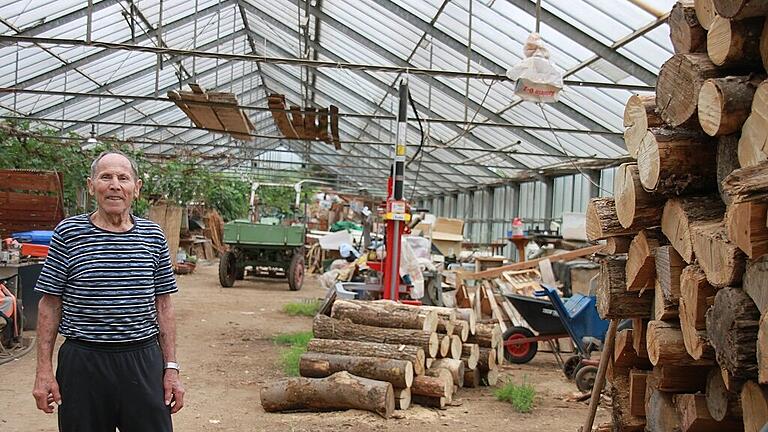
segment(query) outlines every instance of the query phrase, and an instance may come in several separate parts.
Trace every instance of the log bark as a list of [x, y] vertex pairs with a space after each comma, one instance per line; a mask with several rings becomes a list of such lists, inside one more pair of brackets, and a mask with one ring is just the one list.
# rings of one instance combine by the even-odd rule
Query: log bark
[[640, 317], [646, 317], [651, 313], [653, 302], [653, 292], [649, 290], [641, 294], [634, 292], [626, 291], [626, 256], [617, 255], [607, 257], [601, 260], [601, 269], [597, 293], [597, 309], [602, 319], [618, 319]]
[[705, 397], [708, 410], [713, 419], [717, 421], [721, 421], [727, 418], [742, 418], [740, 398], [739, 393], [729, 391], [726, 387], [719, 369], [715, 368], [708, 373], [707, 378]]
[[445, 397], [448, 404], [450, 404], [453, 400], [453, 396], [456, 392], [458, 388], [455, 384], [450, 371], [444, 368], [428, 368], [425, 374], [426, 376], [433, 377], [437, 378], [445, 382], [447, 386], [450, 390]]
[[764, 314], [761, 316], [758, 334], [757, 347], [756, 351], [758, 363], [758, 382], [761, 384], [768, 384], [768, 314]]
[[768, 312], [768, 286], [768, 257], [761, 257], [763, 258], [747, 262], [746, 269], [743, 279], [743, 289], [753, 301], [761, 314]]
[[644, 370], [638, 370], [634, 369], [630, 371], [629, 378], [630, 383], [629, 388], [629, 406], [631, 415], [641, 417], [645, 417], [645, 400], [646, 382], [649, 372]]
[[744, 123], [750, 114], [753, 97], [763, 77], [740, 76], [711, 79], [704, 82], [699, 95], [698, 106], [698, 116], [700, 124], [705, 133], [710, 136], [721, 136], [735, 133], [740, 131]]
[[444, 397], [437, 398], [433, 397], [417, 395], [412, 395], [412, 403], [428, 407], [444, 409], [447, 403], [446, 398]]
[[646, 403], [646, 432], [681, 432], [679, 415], [675, 408], [672, 394], [656, 390], [651, 390]]
[[332, 308], [331, 317], [338, 319], [347, 319], [355, 323], [379, 327], [413, 329], [435, 332], [437, 327], [437, 313], [429, 311], [421, 311], [416, 308], [395, 306], [384, 302], [335, 300]]
[[647, 358], [639, 358], [636, 353], [633, 346], [633, 329], [626, 329], [617, 333], [614, 348], [614, 365], [613, 363], [614, 370], [619, 369], [639, 368], [642, 369], [651, 369], [652, 366]]
[[631, 157], [636, 158], [640, 144], [646, 133], [648, 128], [655, 127], [659, 127], [663, 125], [663, 121], [656, 112], [655, 95], [636, 95], [631, 96], [626, 103], [624, 112], [623, 123], [626, 128], [624, 135], [625, 144]]
[[411, 396], [426, 396], [439, 398], [440, 397], [450, 398], [453, 391], [453, 383], [440, 377], [423, 375], [414, 378], [411, 388]]
[[[631, 386], [629, 376], [624, 374], [615, 374], [611, 383], [610, 392], [612, 403], [612, 417], [614, 429], [612, 430], [621, 431], [643, 432], [646, 421], [644, 417], [644, 401], [640, 401], [643, 413], [642, 416], [633, 413], [632, 394], [630, 390]], [[640, 382], [636, 380], [636, 385]], [[636, 407], [633, 411], [637, 411]]]
[[669, 299], [665, 297], [658, 278], [655, 282], [654, 297], [654, 319], [658, 321], [677, 321], [679, 317], [679, 305], [677, 300], [673, 302]]
[[399, 389], [395, 388], [394, 391], [395, 405], [396, 409], [401, 410], [406, 410], [410, 407], [411, 403], [412, 394], [410, 388], [403, 388]]
[[629, 229], [640, 229], [660, 225], [662, 211], [665, 200], [662, 196], [647, 192], [642, 186], [637, 164], [622, 164], [617, 171], [614, 184], [614, 193], [617, 216], [622, 227]]
[[283, 380], [266, 385], [261, 389], [260, 398], [262, 406], [266, 412], [296, 411], [307, 410], [334, 410], [359, 409], [374, 412], [385, 418], [390, 418], [395, 408], [394, 392], [390, 383], [378, 381], [357, 377], [346, 372], [337, 372], [329, 377], [318, 379], [300, 377]]
[[418, 346], [424, 349], [425, 354], [431, 357], [435, 356], [439, 348], [439, 340], [436, 333], [419, 330], [384, 328], [358, 324], [345, 320], [337, 320], [318, 313], [313, 320], [313, 331], [314, 337], [324, 339], [335, 339], [355, 341]]
[[498, 382], [500, 376], [500, 372], [496, 369], [492, 369], [487, 371], [481, 371], [481, 385], [488, 386], [495, 386]]
[[464, 377], [464, 387], [471, 388], [475, 388], [480, 386], [480, 372], [478, 368], [473, 369], [469, 368], [465, 368]]
[[496, 350], [494, 349], [483, 347], [481, 346], [479, 349], [479, 355], [477, 367], [480, 371], [484, 372], [496, 368], [497, 366], [496, 362], [497, 356]]
[[768, 422], [768, 390], [753, 381], [747, 381], [744, 385], [741, 391], [741, 399], [744, 427], [744, 432], [760, 432], [765, 424]]
[[722, 17], [735, 20], [740, 20], [745, 18], [761, 16], [768, 14], [768, 4], [761, 0], [713, 0], [713, 3], [716, 13]]
[[586, 215], [586, 230], [588, 241], [594, 241], [604, 239], [615, 236], [621, 236], [634, 234], [640, 229], [629, 229], [622, 227], [618, 220], [614, 198], [592, 198], [587, 206]]
[[712, 22], [707, 34], [707, 52], [713, 63], [719, 66], [734, 66], [755, 67], [763, 65], [760, 53], [760, 40], [763, 27], [764, 17], [758, 17], [735, 21], [717, 15]]
[[723, 182], [723, 186], [724, 192], [730, 196], [733, 203], [737, 203], [749, 201], [764, 201], [768, 200], [768, 161], [753, 166], [747, 167], [743, 167], [732, 172]]
[[[706, 135], [682, 129], [657, 128], [649, 130], [641, 143], [637, 157], [640, 183], [646, 190], [668, 195], [695, 194], [702, 194], [716, 190], [715, 178], [716, 170], [716, 147]], [[653, 204], [658, 204], [659, 197], [651, 196]]]
[[492, 324], [478, 323], [476, 326], [476, 333], [468, 338], [467, 342], [477, 344], [481, 347], [494, 348], [501, 342], [502, 335], [498, 324]]
[[680, 286], [681, 276], [685, 263], [682, 258], [673, 247], [667, 245], [656, 248], [655, 261], [656, 272], [660, 287], [665, 300], [673, 304], [678, 304], [680, 296]]
[[633, 326], [633, 347], [637, 356], [646, 359], [648, 358], [646, 337], [647, 329], [648, 319], [638, 318], [632, 318]]
[[739, 68], [729, 67], [719, 67], [713, 63], [705, 53], [691, 53], [689, 54], [676, 54], [663, 64], [658, 77], [656, 89], [656, 105], [662, 119], [669, 125], [675, 127], [685, 126], [694, 127], [698, 124], [697, 113], [698, 96], [704, 81], [708, 79], [734, 75], [739, 75]]
[[329, 376], [337, 372], [346, 371], [357, 376], [391, 383], [393, 387], [404, 388], [410, 387], [414, 379], [413, 364], [409, 361], [392, 359], [341, 355], [307, 352], [300, 357], [299, 370], [301, 376], [312, 378], [321, 378]]
[[470, 332], [470, 325], [467, 321], [461, 320], [457, 320], [455, 323], [454, 333], [459, 336], [462, 342], [466, 342], [469, 336]]
[[416, 375], [420, 375], [424, 373], [424, 365], [425, 357], [423, 348], [413, 346], [351, 341], [342, 340], [320, 339], [315, 338], [310, 341], [307, 346], [307, 351], [320, 353], [359, 356], [375, 357], [410, 361], [413, 365], [413, 370]]
[[731, 204], [727, 211], [725, 221], [727, 228], [728, 238], [742, 251], [751, 259], [756, 259], [768, 253], [768, 227], [766, 227], [766, 214], [768, 214], [768, 204], [764, 202], [752, 201]]
[[757, 378], [756, 342], [758, 334], [760, 314], [754, 303], [741, 288], [723, 288], [716, 293], [714, 305], [706, 312], [706, 319], [707, 335], [715, 351], [718, 363], [732, 375], [737, 378], [744, 379], [752, 379]]
[[451, 374], [454, 381], [450, 384], [453, 386], [454, 384], [460, 387], [463, 386], [464, 370], [464, 364], [461, 360], [453, 359], [438, 359], [433, 362], [430, 369], [442, 368], [447, 369]]
[[610, 237], [606, 239], [606, 244], [603, 251], [606, 255], [623, 254], [628, 253], [630, 244], [633, 239], [633, 236], [617, 236], [615, 237]]
[[768, 27], [764, 24], [762, 33], [760, 36], [760, 42], [759, 44], [760, 54], [763, 66], [764, 69], [768, 70]]
[[743, 252], [733, 243], [729, 241], [726, 227], [724, 222], [699, 222], [692, 225], [694, 253], [700, 266], [706, 275], [710, 284], [716, 287], [722, 287], [740, 284], [745, 268], [746, 258]]
[[647, 347], [650, 361], [654, 366], [661, 365], [688, 366], [705, 366], [714, 364], [711, 360], [703, 359], [695, 360], [687, 353], [680, 328], [679, 324], [667, 321], [660, 321], [654, 320], [649, 322], [647, 337]]
[[726, 419], [723, 421], [716, 421], [710, 414], [707, 407], [706, 396], [702, 394], [676, 394], [673, 400], [679, 415], [681, 430], [683, 432], [716, 432], [736, 430], [743, 428], [743, 424], [738, 419]]
[[663, 365], [655, 367], [649, 376], [648, 380], [652, 385], [655, 388], [665, 392], [676, 393], [696, 393], [705, 390], [707, 381], [707, 374], [711, 368], [710, 367], [694, 366]]
[[717, 160], [717, 175], [718, 191], [722, 200], [726, 205], [730, 205], [730, 197], [724, 192], [722, 182], [730, 173], [739, 168], [738, 149], [738, 144], [739, 138], [738, 134], [721, 136], [718, 141]]
[[706, 333], [705, 314], [708, 307], [707, 298], [715, 295], [716, 290], [708, 282], [704, 273], [698, 265], [689, 265], [683, 271], [681, 277], [681, 293], [679, 303], [679, 319], [686, 349], [690, 356], [695, 359], [705, 358], [709, 359], [714, 358], [714, 351], [709, 343]]
[[697, 18], [693, 0], [683, 0], [678, 2], [673, 6], [668, 19], [668, 24], [670, 28], [670, 36], [675, 54], [697, 52], [706, 52], [707, 32], [699, 23]]
[[686, 263], [692, 263], [694, 256], [691, 226], [694, 222], [722, 220], [725, 210], [722, 202], [719, 198], [712, 196], [676, 198], [668, 200], [664, 208], [662, 218], [662, 231]]
[[711, 23], [715, 16], [716, 12], [714, 7], [713, 0], [694, 0], [694, 5], [697, 18], [700, 25], [707, 31], [710, 27]]
[[479, 345], [475, 344], [463, 344], [462, 346], [461, 359], [465, 361], [465, 365], [467, 366], [467, 369], [475, 369], [477, 366], [480, 354]]
[[469, 334], [475, 334], [476, 330], [477, 318], [475, 311], [471, 308], [458, 308], [455, 309], [457, 316], [457, 320], [463, 320], [469, 323]]

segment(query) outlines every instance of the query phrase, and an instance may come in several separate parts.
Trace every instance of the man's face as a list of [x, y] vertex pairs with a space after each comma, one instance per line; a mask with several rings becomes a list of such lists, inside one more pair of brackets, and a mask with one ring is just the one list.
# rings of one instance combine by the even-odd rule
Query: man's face
[[96, 197], [99, 209], [107, 214], [116, 215], [128, 214], [133, 200], [139, 196], [142, 180], [134, 178], [132, 169], [129, 160], [120, 154], [107, 154], [97, 164], [95, 177], [87, 180], [89, 193]]

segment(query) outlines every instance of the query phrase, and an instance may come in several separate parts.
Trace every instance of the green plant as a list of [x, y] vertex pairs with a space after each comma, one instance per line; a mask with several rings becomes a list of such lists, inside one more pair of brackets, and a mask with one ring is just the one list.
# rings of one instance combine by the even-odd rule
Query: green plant
[[320, 308], [322, 303], [316, 300], [309, 302], [303, 302], [289, 303], [283, 306], [283, 311], [289, 315], [294, 316], [303, 316], [314, 317]]
[[525, 382], [525, 378], [523, 378], [523, 382], [519, 385], [512, 382], [508, 382], [502, 387], [495, 390], [494, 394], [498, 400], [509, 402], [517, 412], [526, 413], [531, 412], [533, 408], [536, 391], [533, 386]]
[[313, 334], [310, 330], [309, 332], [301, 332], [282, 334], [278, 335], [273, 338], [273, 342], [280, 345], [301, 346], [307, 347], [306, 346], [313, 337]]
[[301, 332], [284, 334], [275, 336], [273, 340], [276, 344], [287, 345], [290, 347], [281, 351], [281, 363], [284, 373], [289, 376], [299, 376], [299, 363], [301, 355], [306, 352], [306, 348], [309, 341], [313, 336], [312, 331], [308, 332]]

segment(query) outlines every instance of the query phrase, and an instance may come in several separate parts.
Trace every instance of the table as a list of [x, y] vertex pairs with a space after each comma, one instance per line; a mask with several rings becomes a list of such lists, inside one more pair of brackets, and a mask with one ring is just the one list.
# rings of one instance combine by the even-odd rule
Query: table
[[531, 241], [532, 237], [528, 236], [515, 236], [511, 237], [506, 238], [509, 242], [514, 244], [517, 250], [518, 254], [518, 262], [522, 262], [526, 261], [525, 246]]
[[484, 242], [462, 242], [462, 248], [468, 250], [489, 249], [493, 255], [503, 255], [503, 250], [507, 245], [502, 241], [495, 241], [490, 243]]

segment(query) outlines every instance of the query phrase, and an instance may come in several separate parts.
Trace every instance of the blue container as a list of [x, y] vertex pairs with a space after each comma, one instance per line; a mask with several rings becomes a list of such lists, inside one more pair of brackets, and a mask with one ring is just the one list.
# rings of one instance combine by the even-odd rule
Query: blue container
[[11, 237], [21, 243], [29, 243], [43, 245], [49, 245], [52, 237], [53, 231], [36, 230], [32, 231], [12, 233]]

